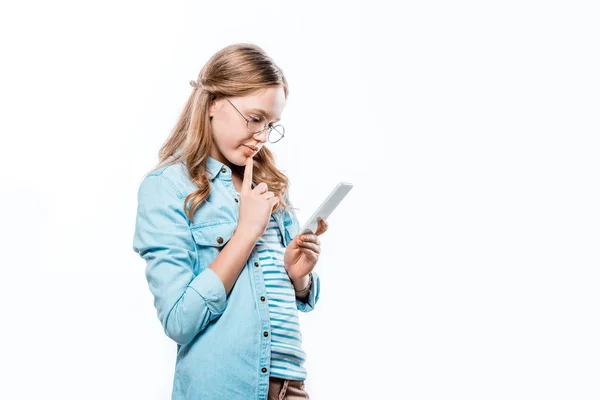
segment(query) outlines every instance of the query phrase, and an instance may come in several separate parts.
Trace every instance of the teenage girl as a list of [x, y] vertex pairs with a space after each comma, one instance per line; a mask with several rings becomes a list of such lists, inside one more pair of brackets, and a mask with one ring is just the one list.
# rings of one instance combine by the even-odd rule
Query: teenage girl
[[226, 47], [214, 54], [202, 69], [196, 81], [191, 81], [192, 92], [175, 127], [159, 153], [160, 164], [144, 177], [139, 188], [133, 249], [146, 261], [145, 274], [158, 316], [166, 335], [177, 343], [177, 354], [171, 399], [245, 400], [252, 399], [309, 399], [304, 384], [307, 374], [298, 313], [312, 311], [319, 298], [320, 280], [314, 269], [321, 251], [319, 238], [328, 228], [326, 221], [320, 220], [316, 233], [299, 234], [299, 222], [288, 195], [289, 179], [277, 168], [274, 155], [264, 144], [278, 142], [286, 133], [279, 122], [288, 96], [288, 85], [282, 71], [260, 47], [252, 44], [234, 44]]

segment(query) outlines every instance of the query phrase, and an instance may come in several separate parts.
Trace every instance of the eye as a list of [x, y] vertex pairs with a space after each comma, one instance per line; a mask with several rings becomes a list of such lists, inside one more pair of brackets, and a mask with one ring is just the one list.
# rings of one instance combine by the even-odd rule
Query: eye
[[263, 122], [264, 120], [265, 119], [261, 116], [255, 116], [251, 115], [250, 118], [252, 121], [257, 122]]

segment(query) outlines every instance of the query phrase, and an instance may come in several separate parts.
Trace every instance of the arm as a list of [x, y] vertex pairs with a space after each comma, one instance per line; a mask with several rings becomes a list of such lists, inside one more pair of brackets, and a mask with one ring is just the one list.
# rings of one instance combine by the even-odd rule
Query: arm
[[189, 342], [213, 320], [220, 316], [226, 308], [226, 293], [223, 283], [217, 274], [211, 268], [205, 268], [195, 277], [193, 267], [199, 262], [195, 243], [191, 234], [187, 218], [183, 210], [183, 200], [179, 199], [170, 180], [162, 175], [149, 175], [142, 182], [138, 191], [138, 203], [133, 248], [146, 262], [145, 274], [151, 291], [154, 297], [154, 304], [159, 319], [167, 336], [179, 344], [185, 344]]
[[[310, 274], [313, 278], [310, 290], [299, 293], [296, 294], [296, 305], [298, 310], [302, 312], [309, 312], [313, 310], [320, 296], [320, 278], [313, 268]], [[284, 214], [284, 225], [289, 226], [289, 233], [292, 239], [298, 235], [301, 226], [297, 217], [297, 216], [293, 210], [287, 210]], [[299, 291], [306, 287], [309, 280], [308, 274], [298, 281], [291, 281], [296, 291]], [[289, 198], [289, 193], [285, 192], [284, 198], [287, 204], [294, 207]]]

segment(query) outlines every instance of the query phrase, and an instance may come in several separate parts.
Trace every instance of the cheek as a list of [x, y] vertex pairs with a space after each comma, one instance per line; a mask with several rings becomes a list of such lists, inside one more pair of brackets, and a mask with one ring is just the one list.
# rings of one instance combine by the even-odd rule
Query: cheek
[[243, 143], [244, 143], [244, 137], [239, 132], [239, 127], [233, 125], [225, 122], [215, 121], [212, 125], [212, 132], [213, 140], [223, 146], [232, 148], [237, 147]]

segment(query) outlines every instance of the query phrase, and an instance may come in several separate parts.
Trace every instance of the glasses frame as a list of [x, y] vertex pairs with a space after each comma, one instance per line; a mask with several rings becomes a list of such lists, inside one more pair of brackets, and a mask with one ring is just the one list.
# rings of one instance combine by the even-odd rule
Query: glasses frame
[[[260, 130], [256, 132], [251, 132], [249, 128], [249, 122], [252, 120], [249, 118], [247, 119], [233, 103], [229, 99], [225, 97], [225, 98], [236, 110], [240, 115], [246, 122], [247, 127], [247, 131], [253, 135], [259, 134], [263, 132], [267, 127], [269, 130], [267, 134], [267, 139], [269, 143], [276, 143], [283, 139], [285, 135], [285, 128], [283, 125], [279, 124], [273, 126], [269, 126], [267, 121], [264, 127]], [[272, 130], [279, 127], [282, 132], [280, 138], [274, 142], [270, 141], [270, 137]]]

